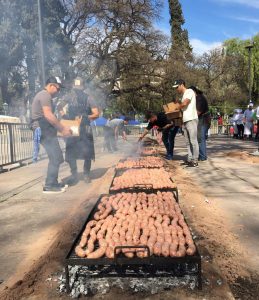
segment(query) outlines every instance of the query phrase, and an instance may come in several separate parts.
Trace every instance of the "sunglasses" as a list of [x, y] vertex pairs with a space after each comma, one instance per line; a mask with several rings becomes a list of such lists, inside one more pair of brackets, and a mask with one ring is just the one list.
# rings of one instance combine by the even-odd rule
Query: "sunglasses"
[[60, 86], [58, 85], [53, 85], [56, 87], [57, 91], [60, 91]]

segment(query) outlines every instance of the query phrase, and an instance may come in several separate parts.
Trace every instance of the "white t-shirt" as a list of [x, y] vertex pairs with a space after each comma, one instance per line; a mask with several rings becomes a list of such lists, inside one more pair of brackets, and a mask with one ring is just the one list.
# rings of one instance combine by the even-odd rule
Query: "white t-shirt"
[[244, 113], [244, 117], [246, 121], [247, 122], [252, 123], [253, 121], [253, 117], [254, 111], [252, 110], [247, 109], [247, 111], [246, 109]]
[[259, 119], [259, 105], [256, 110], [256, 117], [258, 121]]
[[192, 121], [190, 120], [198, 119], [198, 116], [196, 108], [196, 96], [193, 90], [191, 89], [187, 89], [184, 93], [182, 99], [182, 103], [185, 99], [189, 99], [190, 101], [189, 105], [186, 107], [182, 109], [183, 113], [183, 122]]

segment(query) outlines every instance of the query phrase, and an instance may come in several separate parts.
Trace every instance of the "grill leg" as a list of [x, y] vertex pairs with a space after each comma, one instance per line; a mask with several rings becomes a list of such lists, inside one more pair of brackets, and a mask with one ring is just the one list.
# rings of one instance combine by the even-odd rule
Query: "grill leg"
[[68, 265], [65, 266], [65, 270], [66, 284], [66, 289], [67, 293], [70, 293], [70, 281], [69, 274]]
[[202, 279], [201, 264], [201, 259], [198, 263], [198, 286], [197, 286], [199, 290], [202, 290]]
[[176, 195], [177, 203], [179, 203], [179, 197], [178, 188], [176, 188]]

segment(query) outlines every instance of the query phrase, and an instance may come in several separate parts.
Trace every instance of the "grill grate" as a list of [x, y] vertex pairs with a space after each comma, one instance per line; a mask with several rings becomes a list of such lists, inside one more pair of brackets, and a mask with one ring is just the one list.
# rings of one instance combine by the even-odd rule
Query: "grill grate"
[[[71, 248], [66, 257], [65, 262], [66, 284], [67, 293], [70, 291], [69, 276], [69, 271], [68, 266], [85, 266], [89, 268], [89, 272], [86, 277], [155, 277], [163, 277], [174, 276], [181, 277], [187, 275], [195, 275], [197, 278], [197, 285], [200, 290], [201, 288], [201, 257], [198, 251], [193, 256], [177, 257], [159, 257], [154, 255], [144, 258], [135, 257], [131, 258], [127, 258], [122, 254], [117, 255], [114, 259], [104, 257], [96, 259], [79, 258], [75, 253], [75, 248], [79, 242], [82, 234], [88, 222], [92, 220], [94, 215], [98, 209], [97, 207], [103, 197], [108, 195], [101, 195], [90, 213], [78, 235], [73, 243]], [[90, 272], [95, 269], [100, 271], [96, 274], [97, 271]]]

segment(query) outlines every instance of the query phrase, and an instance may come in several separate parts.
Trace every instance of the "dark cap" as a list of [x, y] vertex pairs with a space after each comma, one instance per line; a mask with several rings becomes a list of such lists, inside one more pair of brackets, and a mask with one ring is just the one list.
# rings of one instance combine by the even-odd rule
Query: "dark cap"
[[173, 88], [177, 88], [178, 86], [183, 84], [185, 87], [185, 81], [181, 79], [179, 79], [175, 81], [173, 85]]
[[58, 84], [61, 88], [65, 87], [62, 85], [61, 79], [58, 77], [52, 76], [48, 78], [46, 82], [46, 85], [54, 83], [54, 84]]

